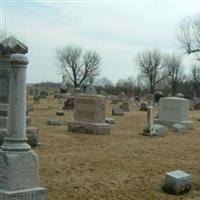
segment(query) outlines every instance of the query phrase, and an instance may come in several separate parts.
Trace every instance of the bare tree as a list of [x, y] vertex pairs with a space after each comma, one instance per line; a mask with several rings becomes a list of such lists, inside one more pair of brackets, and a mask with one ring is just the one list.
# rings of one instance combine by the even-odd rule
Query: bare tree
[[178, 40], [181, 45], [182, 48], [189, 54], [193, 53], [198, 52], [200, 51], [200, 15], [196, 15], [198, 16], [183, 19], [180, 23], [179, 26], [179, 28], [177, 36]]
[[162, 56], [161, 52], [157, 49], [153, 49], [155, 50], [147, 50], [138, 54], [136, 58], [136, 63], [139, 67], [140, 71], [142, 77], [148, 82], [150, 91], [153, 94], [155, 92], [155, 88], [158, 83], [168, 76], [166, 73], [165, 69], [162, 64]]
[[166, 78], [168, 83], [171, 87], [171, 91], [172, 95], [176, 95], [178, 91], [179, 84], [183, 81], [185, 77], [183, 69], [181, 59], [182, 61], [181, 57], [174, 54], [170, 55], [168, 55], [164, 56], [163, 61], [163, 65], [166, 69], [166, 71], [168, 75]]
[[69, 45], [62, 49], [58, 49], [56, 53], [57, 55], [57, 59], [59, 63], [59, 68], [61, 69], [61, 73], [65, 75], [68, 78], [75, 88], [82, 86], [83, 84], [89, 80], [89, 78], [93, 79], [97, 76], [99, 72], [100, 56], [94, 51], [86, 51], [84, 54], [82, 48]]
[[193, 92], [193, 96], [195, 96], [195, 93], [196, 95], [198, 88], [199, 90], [200, 82], [200, 65], [196, 64], [193, 64], [192, 68], [191, 69], [191, 77]]

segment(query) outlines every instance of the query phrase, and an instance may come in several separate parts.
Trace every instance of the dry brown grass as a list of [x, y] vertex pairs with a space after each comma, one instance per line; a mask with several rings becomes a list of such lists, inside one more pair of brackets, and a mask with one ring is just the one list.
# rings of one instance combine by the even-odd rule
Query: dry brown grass
[[[122, 117], [115, 117], [116, 124], [112, 127], [112, 134], [101, 136], [78, 134], [72, 134], [67, 131], [67, 120], [73, 116], [71, 111], [65, 112], [65, 116], [55, 116], [56, 110], [61, 110], [62, 105], [51, 97], [45, 100], [41, 100], [40, 104], [35, 105], [35, 111], [30, 113], [32, 120], [32, 125], [40, 129], [40, 137], [41, 142], [47, 145], [34, 149], [38, 154], [40, 161], [40, 173], [41, 185], [48, 189], [48, 199], [51, 200], [163, 200], [191, 199], [200, 200], [200, 194], [192, 192], [200, 190], [200, 122], [198, 122], [199, 115], [199, 111], [190, 111], [190, 117], [195, 123], [195, 127], [193, 131], [181, 135], [170, 132], [162, 137], [149, 137], [140, 135], [146, 123], [146, 112], [139, 111], [137, 107], [132, 106], [131, 111], [127, 113]], [[161, 187], [165, 172], [180, 169], [185, 171], [191, 173], [193, 177], [193, 191], [185, 195], [179, 196], [168, 195], [161, 191]], [[46, 121], [51, 118], [60, 119], [65, 124], [61, 126], [47, 126]], [[111, 107], [108, 102], [107, 116], [111, 115]], [[49, 106], [59, 106], [53, 109], [49, 109]]]

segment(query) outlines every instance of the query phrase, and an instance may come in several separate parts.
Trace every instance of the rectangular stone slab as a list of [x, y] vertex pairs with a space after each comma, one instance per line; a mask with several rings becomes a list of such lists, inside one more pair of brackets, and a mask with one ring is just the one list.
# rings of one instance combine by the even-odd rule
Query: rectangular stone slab
[[68, 121], [68, 130], [74, 132], [79, 133], [94, 134], [101, 135], [106, 134], [110, 134], [111, 132], [111, 128], [110, 124], [104, 123], [91, 123], [76, 121]]

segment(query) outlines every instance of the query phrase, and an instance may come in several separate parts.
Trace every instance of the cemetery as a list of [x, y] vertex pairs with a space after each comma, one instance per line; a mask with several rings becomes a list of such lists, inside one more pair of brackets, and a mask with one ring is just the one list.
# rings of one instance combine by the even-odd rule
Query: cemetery
[[[75, 38], [69, 37], [64, 47], [54, 48], [54, 56], [49, 54], [60, 37], [62, 21], [56, 21], [59, 33], [43, 29], [38, 31], [37, 39], [43, 36], [44, 43], [40, 42], [41, 47], [33, 38], [37, 35], [23, 39], [0, 29], [0, 200], [166, 200], [200, 200], [200, 194], [200, 72], [199, 57], [195, 54], [195, 64], [189, 59], [190, 67], [186, 73], [184, 62], [180, 55], [163, 53], [158, 48], [142, 50], [134, 55], [133, 73], [129, 77], [128, 64], [122, 62], [125, 53], [130, 52], [130, 48], [124, 43], [113, 47], [112, 52], [113, 57], [109, 54], [111, 42], [114, 36], [104, 43], [103, 48], [98, 49], [103, 41], [96, 43], [92, 34], [82, 42], [86, 48], [69, 43], [69, 40], [80, 42], [81, 38], [76, 37], [75, 33], [68, 31]], [[191, 25], [183, 23], [180, 27], [178, 40], [185, 51], [186, 55], [200, 52], [199, 18], [190, 18]], [[39, 1], [34, 2], [30, 1], [31, 9], [22, 14], [31, 13], [38, 5]], [[94, 18], [100, 13], [86, 9], [85, 15], [94, 14]], [[51, 66], [53, 62], [57, 65], [59, 74], [52, 70]], [[112, 32], [123, 34], [118, 28], [113, 26]], [[127, 34], [130, 30], [126, 23], [122, 28]], [[81, 33], [85, 33], [80, 27], [73, 29]], [[102, 56], [88, 44], [89, 40]], [[72, 27], [73, 22], [78, 22], [76, 17], [67, 28]], [[26, 29], [25, 36], [29, 35], [32, 30]], [[117, 52], [121, 47], [123, 54], [118, 56]], [[109, 59], [104, 59], [106, 52], [110, 55]], [[37, 57], [35, 53], [36, 48], [37, 55], [41, 54], [45, 58]], [[53, 3], [48, 11], [55, 9]], [[42, 2], [43, 6], [47, 6], [49, 2]], [[73, 10], [73, 2], [68, 12]], [[126, 70], [127, 79], [123, 78]], [[188, 32], [187, 27], [193, 27]], [[117, 68], [117, 62], [122, 69]], [[47, 18], [40, 18], [42, 22]], [[102, 73], [108, 75], [103, 78]], [[136, 35], [141, 35], [140, 30]], [[62, 11], [64, 17], [64, 7]], [[47, 45], [48, 49], [43, 48]]]

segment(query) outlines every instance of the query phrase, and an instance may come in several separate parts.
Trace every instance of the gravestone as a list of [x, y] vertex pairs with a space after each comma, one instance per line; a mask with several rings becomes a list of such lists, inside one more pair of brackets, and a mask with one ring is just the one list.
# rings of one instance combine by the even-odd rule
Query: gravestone
[[143, 101], [140, 103], [140, 111], [147, 111], [148, 107], [148, 103]]
[[122, 104], [120, 106], [121, 109], [125, 112], [131, 111], [130, 110], [129, 102], [122, 102]]
[[189, 100], [183, 98], [175, 97], [168, 97], [164, 98], [161, 98], [159, 104], [159, 117], [158, 119], [154, 119], [154, 123], [164, 125], [168, 127], [172, 127], [173, 124], [177, 123], [181, 124], [190, 129], [194, 128], [193, 127], [193, 122], [188, 119], [189, 107]]
[[60, 88], [60, 93], [64, 94], [67, 93], [68, 87], [67, 89], [67, 84], [66, 77], [64, 74], [62, 77], [62, 82]]
[[47, 97], [49, 94], [50, 93], [46, 90], [41, 90], [39, 95], [41, 99], [42, 98], [47, 98]]
[[155, 92], [154, 95], [154, 103], [158, 104], [161, 97], [162, 98], [163, 97], [163, 93], [161, 92]]
[[[10, 62], [10, 58], [13, 53], [17, 53], [26, 54], [28, 51], [28, 47], [13, 37], [9, 37], [0, 43], [0, 129], [3, 129], [3, 131], [0, 131], [4, 133], [7, 128], [8, 114], [8, 107], [9, 95], [10, 75], [11, 67]], [[32, 136], [28, 142], [30, 142], [33, 140], [31, 139], [33, 136], [35, 132], [35, 139], [39, 140], [38, 139], [38, 130], [39, 129], [35, 129], [34, 130], [30, 135], [30, 133], [32, 129], [29, 129], [27, 134]], [[26, 117], [27, 126], [31, 126], [30, 125], [31, 120], [29, 116]], [[2, 143], [2, 136], [1, 138], [0, 136], [0, 143]], [[37, 134], [36, 131], [36, 130], [37, 130]]]
[[86, 87], [85, 94], [93, 95], [97, 95], [97, 92], [95, 88], [92, 84], [90, 84]]
[[34, 98], [33, 96], [34, 103], [39, 103], [40, 101], [40, 89], [38, 85], [36, 84], [35, 83], [34, 92]]
[[154, 97], [154, 95], [150, 93], [146, 94], [144, 97], [144, 101], [147, 102], [148, 107], [149, 106], [153, 105]]
[[109, 124], [105, 123], [105, 104], [106, 106], [105, 98], [99, 95], [89, 95], [83, 94], [85, 95], [80, 95], [75, 98], [75, 102], [74, 115], [73, 120], [68, 121], [68, 130], [71, 131], [79, 133], [100, 134], [110, 134], [111, 130], [111, 128]]
[[74, 97], [67, 97], [66, 101], [64, 103], [63, 109], [66, 110], [73, 110], [74, 108]]
[[111, 104], [117, 104], [121, 101], [117, 98], [119, 97], [113, 96], [111, 98]]
[[180, 170], [175, 170], [177, 171], [172, 171], [165, 174], [165, 181], [163, 186], [163, 190], [168, 193], [173, 194], [179, 195], [187, 192], [191, 189], [192, 185], [191, 182], [192, 178], [191, 175], [185, 172]]
[[48, 119], [47, 122], [48, 125], [54, 126], [58, 126], [62, 125], [61, 121], [57, 119]]
[[126, 94], [123, 92], [122, 92], [118, 94], [118, 97], [119, 101], [125, 101], [126, 99]]
[[121, 106], [116, 105], [114, 107], [113, 105], [112, 111], [112, 115], [115, 116], [123, 116], [124, 114], [123, 110], [119, 107]]
[[37, 154], [31, 150], [30, 146], [25, 142], [27, 141], [26, 134], [26, 66], [28, 63], [27, 57], [22, 54], [13, 54], [10, 59], [10, 68], [9, 91], [9, 98], [8, 121], [8, 129], [6, 137], [0, 151], [0, 199], [3, 200], [45, 200], [46, 198], [46, 189], [41, 187], [39, 183], [39, 166]]

